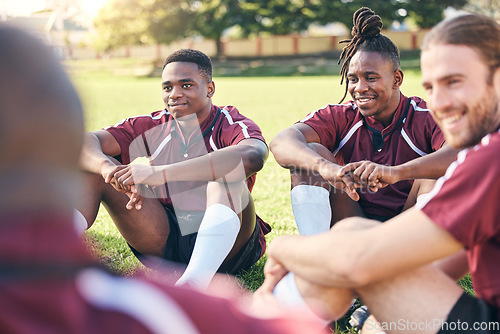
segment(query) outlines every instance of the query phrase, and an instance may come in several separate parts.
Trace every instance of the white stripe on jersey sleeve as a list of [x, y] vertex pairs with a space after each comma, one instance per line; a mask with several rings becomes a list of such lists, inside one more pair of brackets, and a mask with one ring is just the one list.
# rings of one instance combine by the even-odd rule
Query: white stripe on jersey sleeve
[[349, 103], [341, 104], [328, 104], [321, 108], [317, 110], [311, 112], [304, 118], [299, 121], [300, 122], [302, 123], [312, 118], [316, 112], [317, 112], [326, 108], [330, 106], [352, 106], [354, 110], [355, 108], [356, 110], [357, 106], [348, 102]]
[[401, 129], [401, 133], [404, 139], [413, 151], [420, 155], [420, 156], [424, 156], [428, 154], [419, 149], [411, 140], [407, 134], [404, 130], [405, 129]]
[[[248, 126], [241, 121], [237, 121], [236, 124], [237, 124], [242, 128], [242, 131], [245, 137], [246, 138], [250, 138], [250, 137], [247, 130], [248, 128]], [[235, 124], [235, 123], [232, 118], [228, 111], [225, 109], [221, 109], [223, 114], [224, 114], [230, 125], [231, 125]]]
[[[472, 148], [467, 148], [460, 151], [457, 155], [456, 161], [452, 162], [446, 171], [444, 176], [440, 177], [436, 182], [435, 186], [431, 191], [428, 196], [425, 197], [425, 200], [420, 202], [420, 204], [418, 200], [415, 205], [417, 208], [422, 209], [440, 190], [445, 182], [450, 178], [457, 167], [464, 162], [468, 153], [472, 150], [478, 150], [482, 146], [488, 146], [491, 136], [491, 132], [482, 138], [480, 144], [478, 144]], [[500, 130], [498, 132], [500, 135]]]
[[339, 151], [348, 141], [357, 130], [363, 125], [363, 121], [361, 120], [360, 120], [353, 126], [339, 144], [338, 148], [333, 152], [333, 155], [336, 156]]
[[217, 151], [218, 149], [214, 142], [212, 134], [209, 139], [209, 143], [211, 147], [214, 150], [212, 151]]
[[410, 102], [413, 107], [415, 111], [425, 111], [430, 112], [430, 109], [418, 107], [415, 101], [411, 99], [410, 98]]
[[82, 297], [95, 307], [106, 310], [121, 312], [137, 320], [148, 328], [154, 333], [171, 334], [198, 334], [199, 332], [188, 316], [176, 302], [154, 286], [141, 281], [128, 278], [118, 277], [111, 276], [103, 271], [95, 269], [86, 269], [79, 274], [76, 279], [76, 285]]
[[427, 196], [424, 196], [423, 200], [419, 200], [415, 205], [418, 209], [422, 209], [441, 189], [443, 185], [452, 175], [455, 170], [460, 164], [464, 162], [466, 156], [469, 150], [470, 149], [464, 149], [457, 154], [457, 160], [451, 163], [447, 169], [444, 176], [440, 177], [436, 182], [432, 190], [428, 194]]
[[103, 129], [108, 129], [112, 127], [116, 127], [121, 125], [131, 118], [148, 117], [155, 120], [159, 119], [163, 116], [165, 115], [169, 115], [169, 112], [164, 109], [156, 116], [152, 116], [151, 114], [147, 115], [143, 115], [133, 116], [122, 120], [111, 126], [106, 127]]

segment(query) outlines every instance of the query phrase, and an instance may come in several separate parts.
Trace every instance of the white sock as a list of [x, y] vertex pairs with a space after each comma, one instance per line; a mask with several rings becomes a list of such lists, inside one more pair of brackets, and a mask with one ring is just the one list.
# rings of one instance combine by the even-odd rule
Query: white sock
[[182, 285], [188, 282], [203, 289], [207, 288], [211, 280], [230, 251], [233, 247], [240, 229], [240, 221], [238, 215], [227, 206], [220, 204], [215, 204], [208, 207], [206, 211], [200, 226], [192, 255], [185, 272], [177, 282], [176, 285]]
[[299, 308], [308, 314], [313, 318], [326, 325], [331, 322], [330, 321], [320, 317], [313, 312], [306, 303], [299, 291], [297, 287], [294, 274], [290, 272], [280, 280], [273, 290], [273, 294], [280, 304], [285, 307], [288, 308], [298, 309]]
[[80, 235], [88, 229], [88, 224], [85, 218], [82, 213], [75, 209], [74, 211], [73, 220], [74, 227], [77, 234]]
[[299, 185], [291, 189], [291, 203], [294, 216], [300, 235], [312, 235], [322, 233], [329, 230], [332, 216], [328, 190], [321, 187], [308, 185]]

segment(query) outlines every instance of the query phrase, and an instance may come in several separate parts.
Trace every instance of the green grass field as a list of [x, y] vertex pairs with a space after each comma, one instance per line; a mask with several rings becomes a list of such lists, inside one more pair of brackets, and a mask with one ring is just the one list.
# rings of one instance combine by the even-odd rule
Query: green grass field
[[[311, 111], [322, 107], [329, 103], [338, 103], [345, 89], [339, 85], [340, 80], [339, 76], [293, 76], [291, 77], [215, 77], [216, 91], [213, 102], [218, 105], [235, 105], [241, 113], [254, 120], [261, 128], [265, 137], [268, 142], [281, 130], [291, 125]], [[162, 108], [160, 77], [136, 77], [132, 75], [114, 75], [110, 69], [117, 64], [102, 62], [89, 64], [69, 63], [68, 69], [84, 103], [87, 130], [95, 130], [114, 123], [129, 116], [146, 114]], [[257, 180], [253, 193], [258, 214], [274, 228], [267, 238], [268, 243], [280, 235], [297, 233], [292, 214], [289, 195], [289, 175], [287, 171], [278, 166], [271, 154], [262, 171], [258, 173]], [[100, 259], [114, 271], [124, 275], [132, 275], [139, 264], [114, 226], [103, 207], [96, 222], [86, 234], [90, 247]], [[416, 95], [425, 97], [418, 71], [405, 71], [405, 78], [402, 90], [405, 95], [411, 96]], [[246, 274], [240, 277], [243, 285], [252, 290], [260, 286], [263, 280], [262, 269], [265, 262], [264, 257]], [[126, 68], [128, 63], [119, 63]]]

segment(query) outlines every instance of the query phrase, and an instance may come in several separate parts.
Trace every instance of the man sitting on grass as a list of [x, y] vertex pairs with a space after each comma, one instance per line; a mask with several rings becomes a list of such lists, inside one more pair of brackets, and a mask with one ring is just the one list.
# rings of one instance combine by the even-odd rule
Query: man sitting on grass
[[[329, 307], [323, 317], [333, 319], [342, 315], [354, 296], [359, 296], [379, 322], [368, 320], [362, 329], [392, 333], [498, 333], [500, 329], [500, 265], [500, 207], [497, 202], [500, 196], [500, 26], [492, 19], [478, 15], [465, 15], [443, 21], [428, 33], [422, 46], [421, 62], [423, 83], [434, 118], [443, 131], [449, 146], [462, 149], [443, 177], [439, 179], [427, 198], [412, 208], [383, 224], [368, 219], [352, 218], [341, 221], [328, 232], [314, 236], [288, 236], [275, 239], [268, 249], [268, 261], [265, 268], [266, 279], [258, 294], [269, 294], [286, 273], [291, 272], [286, 280], [287, 287], [278, 289], [283, 293], [294, 292], [296, 300], [303, 298], [309, 303], [320, 300]], [[455, 282], [470, 271], [476, 297], [468, 295]]]
[[[105, 205], [114, 222], [136, 256], [144, 262], [153, 266], [160, 261], [146, 258], [153, 257], [189, 265], [177, 284], [190, 284], [205, 288], [217, 271], [233, 274], [249, 269], [265, 252], [265, 235], [271, 228], [256, 215], [250, 192], [255, 182], [256, 174], [263, 166], [268, 156], [268, 149], [259, 127], [232, 106], [219, 107], [212, 104], [215, 87], [212, 77], [211, 59], [200, 51], [186, 49], [175, 52], [166, 58], [162, 74], [162, 85], [165, 108], [147, 115], [131, 117], [113, 126], [87, 134], [81, 162], [87, 172], [86, 179], [87, 192], [78, 209], [83, 215], [89, 226], [94, 222], [101, 202]], [[138, 157], [146, 158], [149, 165], [129, 164]]]
[[382, 26], [382, 19], [368, 8], [364, 7], [354, 13], [352, 37], [339, 58], [344, 61], [341, 71], [342, 79], [346, 81], [346, 91], [352, 96], [352, 100], [344, 104], [331, 104], [312, 112], [300, 121], [279, 133], [270, 143], [270, 148], [276, 160], [282, 167], [290, 169], [292, 186], [291, 199], [294, 217], [300, 234], [309, 235], [327, 231], [334, 223], [345, 217], [358, 216], [384, 221], [395, 216], [414, 204], [417, 196], [430, 190], [435, 179], [441, 176], [456, 156], [456, 151], [444, 146], [444, 138], [441, 131], [432, 118], [424, 100], [419, 97], [407, 97], [400, 91], [404, 76], [400, 65], [399, 50], [389, 38], [380, 33]]
[[2, 128], [0, 146], [0, 288], [0, 333], [65, 334], [69, 333], [200, 334], [243, 333], [286, 334], [321, 333], [317, 324], [299, 314], [284, 313], [267, 302], [252, 311], [228, 292], [235, 287], [225, 286], [224, 294], [211, 295], [184, 287], [175, 287], [150, 277], [119, 277], [108, 272], [93, 259], [73, 226], [74, 205], [81, 199], [81, 173], [79, 163], [84, 128], [82, 107], [73, 86], [57, 61], [52, 49], [42, 44], [39, 39], [18, 30], [0, 24], [0, 124]]

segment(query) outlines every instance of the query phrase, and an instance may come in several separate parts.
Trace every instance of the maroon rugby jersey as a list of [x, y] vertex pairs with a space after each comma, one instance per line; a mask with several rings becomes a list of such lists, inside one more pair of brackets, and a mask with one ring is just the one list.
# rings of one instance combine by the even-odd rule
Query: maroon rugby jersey
[[[255, 122], [244, 116], [233, 106], [218, 107], [213, 105], [210, 114], [200, 125], [199, 130], [192, 133], [189, 138], [184, 138], [176, 122], [167, 110], [156, 111], [148, 115], [131, 117], [105, 129], [113, 135], [121, 147], [121, 162], [127, 164], [139, 157], [146, 157], [151, 165], [166, 165], [191, 159], [222, 148], [238, 144], [241, 140], [253, 138], [265, 141], [261, 131]], [[170, 182], [161, 186], [153, 187], [154, 197], [159, 199], [163, 204], [185, 211], [206, 211], [206, 190], [207, 182], [199, 181], [183, 181], [181, 182]], [[261, 255], [265, 253], [266, 245], [265, 236], [272, 228], [258, 216], [257, 221], [260, 226], [260, 233], [259, 242], [261, 246]], [[247, 179], [247, 186], [251, 193], [256, 179], [256, 173]]]
[[91, 257], [81, 239], [74, 231], [72, 217], [65, 217], [44, 212], [38, 212], [30, 215], [0, 216], [0, 333], [74, 334], [123, 333], [139, 334], [156, 333], [188, 334], [203, 333], [211, 334], [230, 333], [281, 333], [285, 334], [324, 333], [318, 324], [298, 314], [282, 314], [261, 318], [249, 313], [235, 300], [230, 300], [228, 296], [216, 296], [185, 288], [171, 286], [152, 277], [116, 277], [99, 268]]
[[[400, 103], [389, 126], [385, 127], [379, 122], [370, 117], [363, 117], [352, 100], [344, 104], [330, 105], [312, 112], [306, 117], [300, 121], [310, 126], [318, 133], [321, 144], [334, 153], [339, 164], [344, 165], [351, 162], [367, 160], [386, 166], [396, 166], [438, 150], [444, 144], [444, 138], [440, 129], [433, 120], [424, 100], [418, 97], [409, 98], [401, 94]], [[357, 190], [360, 196], [359, 202], [364, 212], [373, 216], [392, 217], [400, 213], [405, 203], [413, 183], [413, 180], [404, 180], [381, 189], [374, 193], [365, 188]]]
[[[131, 117], [105, 129], [113, 135], [120, 145], [122, 163], [127, 164], [139, 157], [146, 157], [151, 165], [166, 165], [191, 159], [222, 148], [238, 144], [242, 139], [253, 138], [265, 141], [260, 128], [251, 120], [240, 114], [234, 106], [227, 106], [220, 108], [214, 105], [208, 117], [200, 125], [199, 131], [195, 131], [189, 138], [184, 138], [176, 122], [167, 110], [157, 111], [149, 115]], [[204, 211], [206, 207], [206, 182], [169, 182], [164, 186], [154, 187], [155, 195], [166, 205], [172, 205], [172, 197], [178, 196], [183, 198], [174, 203], [175, 207], [187, 211]], [[255, 182], [256, 174], [247, 179], [248, 188], [251, 191]]]
[[500, 132], [496, 132], [487, 136], [475, 147], [464, 150], [459, 153], [456, 161], [451, 164], [444, 176], [437, 181], [435, 186], [426, 199], [417, 205], [432, 221], [446, 230], [458, 241], [463, 244], [467, 251], [469, 268], [476, 296], [499, 308], [500, 317], [500, 210], [499, 202], [500, 196]]

